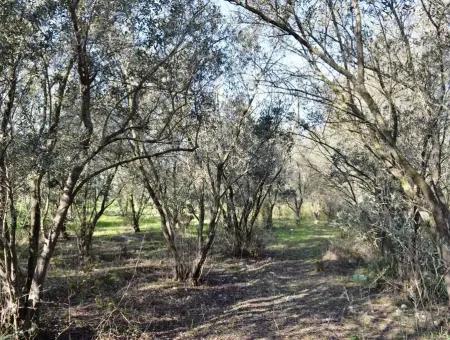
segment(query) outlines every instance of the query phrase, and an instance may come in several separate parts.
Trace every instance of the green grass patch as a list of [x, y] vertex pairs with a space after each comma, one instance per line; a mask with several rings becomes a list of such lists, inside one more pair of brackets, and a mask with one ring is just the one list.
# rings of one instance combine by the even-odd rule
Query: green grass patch
[[[123, 217], [119, 215], [108, 215], [104, 214], [100, 219], [96, 227], [94, 234], [94, 236], [98, 237], [107, 236], [105, 237], [118, 235], [126, 233], [134, 233], [133, 228], [129, 225], [127, 223]], [[160, 230], [160, 223], [159, 218], [151, 215], [146, 215], [141, 218], [140, 225], [141, 232], [147, 232], [156, 230]]]
[[339, 229], [331, 227], [324, 221], [320, 221], [316, 224], [313, 220], [308, 220], [304, 219], [298, 226], [293, 219], [276, 219], [274, 222], [275, 226], [274, 231], [277, 238], [278, 242], [288, 245], [310, 244], [312, 242], [323, 242], [323, 240], [336, 238], [339, 234]]
[[290, 251], [294, 257], [299, 256], [303, 257], [316, 258], [321, 255], [329, 242], [339, 236], [339, 229], [332, 227], [325, 221], [320, 221], [316, 223], [310, 219], [303, 219], [299, 225], [291, 218], [274, 219], [274, 234], [276, 238], [276, 242], [270, 247], [274, 250]]
[[[315, 257], [320, 255], [330, 240], [337, 238], [339, 235], [339, 229], [332, 227], [325, 221], [320, 221], [316, 223], [311, 219], [305, 217], [299, 225], [290, 217], [280, 217], [274, 219], [273, 239], [267, 245], [270, 249], [283, 251], [288, 250], [292, 252], [292, 256], [297, 256], [302, 252], [302, 256]], [[133, 228], [129, 225], [123, 217], [119, 215], [105, 214], [99, 221], [94, 234], [95, 238], [109, 238], [115, 236], [127, 234], [134, 234]], [[151, 214], [146, 214], [141, 219], [141, 232], [157, 235], [161, 232], [160, 221], [158, 216]], [[196, 225], [194, 220], [187, 229], [185, 237], [194, 237]]]

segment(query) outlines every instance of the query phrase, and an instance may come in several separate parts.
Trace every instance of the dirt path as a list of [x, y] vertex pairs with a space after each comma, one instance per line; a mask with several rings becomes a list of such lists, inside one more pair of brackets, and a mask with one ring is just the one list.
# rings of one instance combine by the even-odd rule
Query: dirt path
[[[319, 225], [307, 230], [287, 227], [277, 229], [276, 239], [268, 249], [265, 257], [260, 260], [223, 260], [210, 263], [205, 283], [198, 288], [176, 283], [168, 279], [169, 271], [163, 260], [164, 254], [157, 255], [158, 245], [144, 250], [153, 253], [154, 258], [138, 261], [131, 255], [120, 262], [102, 263], [76, 287], [83, 292], [71, 297], [71, 308], [67, 317], [67, 308], [60, 306], [62, 315], [59, 324], [70, 326], [60, 338], [86, 338], [95, 333], [102, 338], [183, 339], [205, 338], [212, 339], [276, 339], [281, 338], [304, 339], [359, 339], [418, 338], [413, 334], [415, 326], [411, 321], [411, 311], [398, 309], [385, 295], [378, 296], [367, 289], [351, 281], [352, 268], [342, 269], [327, 265], [324, 271], [317, 271], [315, 263], [326, 246], [328, 239], [333, 235], [328, 227]], [[135, 236], [135, 248], [147, 243], [141, 242], [139, 236]], [[60, 298], [63, 302], [65, 298], [62, 293]], [[113, 249], [113, 243], [106, 248]]]
[[[410, 320], [402, 311], [400, 315], [397, 308], [386, 303], [385, 298], [377, 302], [377, 297], [366, 289], [350, 281], [352, 268], [341, 269], [326, 265], [324, 271], [317, 271], [316, 261], [327, 245], [327, 241], [331, 236], [326, 226], [316, 226], [309, 237], [300, 240], [295, 234], [303, 231], [286, 228], [277, 234], [292, 234], [291, 241], [289, 237], [284, 237], [269, 248], [270, 257], [260, 261], [241, 261], [238, 266], [224, 267], [221, 272], [215, 272], [209, 275], [209, 287], [198, 290], [190, 300], [199, 302], [196, 306], [186, 310], [186, 321], [190, 318], [194, 319], [191, 329], [177, 332], [161, 332], [156, 335], [182, 339], [195, 338], [240, 339], [274, 339], [281, 338], [304, 339], [324, 339], [403, 338], [412, 332], [409, 325], [401, 319]], [[187, 298], [189, 294], [181, 293], [180, 299]]]

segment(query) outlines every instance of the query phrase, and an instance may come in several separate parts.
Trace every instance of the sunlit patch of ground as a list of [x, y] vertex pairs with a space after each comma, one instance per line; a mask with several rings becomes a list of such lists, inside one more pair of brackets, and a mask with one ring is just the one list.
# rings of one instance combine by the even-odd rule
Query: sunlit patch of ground
[[259, 259], [229, 259], [217, 254], [206, 263], [204, 284], [198, 287], [172, 281], [170, 265], [156, 219], [148, 217], [142, 227], [143, 233], [134, 234], [130, 228], [121, 225], [118, 217], [110, 216], [101, 222], [94, 241], [94, 260], [89, 268], [77, 264], [73, 240], [62, 242], [50, 274], [43, 319], [51, 328], [42, 333], [42, 338], [50, 338], [60, 334], [60, 338], [68, 339], [97, 337], [107, 339], [197, 339], [275, 339], [280, 338], [303, 339], [380, 339], [427, 338], [428, 330], [418, 324], [411, 308], [399, 308], [389, 295], [372, 292], [361, 284], [351, 280], [355, 268], [344, 268], [338, 271], [334, 270], [316, 271], [315, 262], [325, 250], [330, 239], [338, 238], [339, 232], [325, 224], [306, 221], [298, 226], [290, 220], [278, 220], [272, 243], [268, 245], [265, 255]]

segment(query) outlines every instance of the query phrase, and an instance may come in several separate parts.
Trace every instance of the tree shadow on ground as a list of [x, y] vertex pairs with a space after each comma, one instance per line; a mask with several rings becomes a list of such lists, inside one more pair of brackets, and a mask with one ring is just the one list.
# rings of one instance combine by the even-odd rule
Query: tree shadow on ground
[[[377, 294], [349, 279], [354, 269], [351, 265], [334, 270], [333, 265], [325, 266], [326, 270], [318, 272], [315, 267], [315, 261], [326, 248], [328, 240], [336, 232], [322, 224], [317, 226], [297, 227], [290, 225], [274, 230], [278, 242], [268, 248], [265, 257], [261, 259], [211, 259], [207, 266], [203, 284], [197, 287], [170, 281], [170, 263], [161, 260], [164, 256], [161, 236], [154, 233], [137, 235], [128, 233], [121, 238], [102, 238], [97, 241], [98, 262], [92, 271], [83, 275], [73, 275], [73, 282], [60, 275], [51, 276], [53, 287], [47, 295], [61, 310], [59, 324], [67, 330], [60, 334], [59, 339], [87, 339], [93, 336], [112, 338], [155, 338], [159, 339], [186, 338], [252, 339], [256, 338], [335, 339], [354, 337], [379, 339], [412, 336], [416, 330], [404, 321], [406, 315], [397, 315], [395, 306], [388, 307], [377, 304]], [[129, 245], [130, 255], [127, 259], [116, 252], [116, 258], [111, 261], [105, 259], [106, 254], [113, 255], [124, 241]], [[63, 302], [68, 298], [65, 290], [71, 292], [71, 308], [69, 316]], [[77, 335], [80, 329], [91, 329], [82, 336]], [[55, 318], [48, 309], [47, 318]], [[150, 240], [155, 243], [151, 245], [142, 245]], [[154, 256], [158, 250], [161, 256]]]

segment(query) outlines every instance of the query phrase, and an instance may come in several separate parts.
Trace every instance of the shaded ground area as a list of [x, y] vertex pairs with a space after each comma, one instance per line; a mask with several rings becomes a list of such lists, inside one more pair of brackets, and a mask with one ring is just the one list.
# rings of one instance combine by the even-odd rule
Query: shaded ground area
[[421, 330], [411, 309], [397, 307], [388, 295], [372, 292], [361, 284], [351, 280], [355, 268], [351, 266], [339, 267], [326, 263], [320, 269], [316, 262], [326, 248], [328, 240], [339, 237], [337, 232], [324, 224], [304, 224], [296, 227], [290, 220], [279, 220], [272, 239], [263, 257], [259, 259], [227, 259], [216, 253], [205, 268], [205, 283], [198, 288], [170, 281], [170, 263], [166, 256], [159, 230], [150, 221], [142, 234], [123, 233], [119, 235], [123, 230], [112, 229], [111, 234], [106, 231], [114, 225], [102, 224], [94, 243], [94, 252], [97, 256], [91, 267], [78, 267], [74, 241], [66, 241], [59, 251], [49, 279], [46, 308], [42, 316], [43, 324], [52, 325], [41, 333], [41, 338], [80, 339], [100, 338], [109, 339], [191, 339], [198, 338], [221, 339], [289, 338], [296, 339], [347, 339], [426, 338], [426, 330]]

